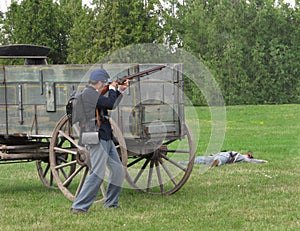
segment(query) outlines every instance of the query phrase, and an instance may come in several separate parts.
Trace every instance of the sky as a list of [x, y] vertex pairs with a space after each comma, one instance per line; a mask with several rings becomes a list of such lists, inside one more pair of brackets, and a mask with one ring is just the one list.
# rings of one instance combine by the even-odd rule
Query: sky
[[[0, 11], [5, 12], [6, 12], [8, 6], [10, 5], [12, 0], [0, 0]], [[89, 5], [89, 3], [93, 0], [82, 0], [83, 4], [85, 4]], [[284, 0], [287, 2], [291, 4], [292, 5], [294, 5], [295, 1], [296, 0]], [[19, 1], [21, 0], [17, 0]]]

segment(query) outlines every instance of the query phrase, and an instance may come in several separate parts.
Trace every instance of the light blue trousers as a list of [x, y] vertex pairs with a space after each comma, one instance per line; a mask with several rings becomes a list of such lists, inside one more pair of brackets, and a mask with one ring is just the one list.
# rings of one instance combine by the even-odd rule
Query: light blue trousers
[[[219, 162], [217, 166], [223, 165], [227, 163], [230, 159], [231, 157], [229, 152], [220, 152], [220, 153], [208, 156], [197, 156], [194, 161], [195, 164], [205, 164], [209, 165], [212, 164], [213, 161], [217, 159], [219, 160]], [[179, 162], [183, 164], [188, 164], [188, 162], [186, 161], [184, 162]]]
[[100, 140], [99, 144], [95, 145], [90, 145], [89, 149], [91, 160], [91, 169], [90, 174], [87, 178], [80, 192], [73, 203], [72, 208], [87, 211], [93, 203], [97, 196], [104, 178], [105, 177], [106, 167], [108, 167], [109, 171], [108, 184], [106, 192], [106, 200], [104, 206], [107, 207], [117, 207], [119, 198], [124, 178], [124, 172], [122, 164], [119, 158], [118, 153], [112, 140], [104, 141], [106, 140]]

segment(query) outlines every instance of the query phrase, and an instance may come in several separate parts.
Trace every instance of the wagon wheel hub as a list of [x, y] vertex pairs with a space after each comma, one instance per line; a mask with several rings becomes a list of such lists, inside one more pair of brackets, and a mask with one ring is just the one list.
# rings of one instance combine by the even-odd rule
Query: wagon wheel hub
[[78, 164], [82, 166], [86, 166], [90, 167], [91, 165], [90, 159], [90, 155], [87, 149], [85, 148], [81, 148], [83, 149], [78, 149], [77, 153], [76, 154], [76, 160]]
[[152, 153], [151, 159], [152, 161], [156, 161], [162, 158], [162, 154], [165, 155], [166, 155], [168, 150], [167, 145], [162, 145]]
[[157, 150], [161, 153], [162, 153], [166, 154], [168, 151], [168, 146], [166, 145], [161, 145], [159, 149]]

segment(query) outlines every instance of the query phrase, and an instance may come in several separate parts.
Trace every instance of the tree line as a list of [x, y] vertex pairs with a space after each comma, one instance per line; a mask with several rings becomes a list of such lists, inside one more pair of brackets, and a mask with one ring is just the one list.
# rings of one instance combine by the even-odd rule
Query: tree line
[[[82, 5], [82, 0], [22, 0], [21, 2], [13, 1], [6, 12], [0, 12], [0, 44], [36, 44], [51, 47], [48, 63], [57, 64], [79, 64], [96, 63], [104, 57], [119, 49], [133, 44], [154, 43], [163, 44], [175, 48], [181, 48], [200, 59], [209, 69], [220, 86], [225, 101], [227, 105], [242, 104], [267, 104], [300, 103], [300, 25], [299, 0], [294, 7], [282, 1], [268, 0], [167, 0], [94, 0], [90, 6]], [[206, 105], [204, 97], [198, 97], [202, 94], [191, 81], [186, 81], [185, 91], [195, 105]], [[18, 63], [16, 60], [0, 60], [4, 64]]]

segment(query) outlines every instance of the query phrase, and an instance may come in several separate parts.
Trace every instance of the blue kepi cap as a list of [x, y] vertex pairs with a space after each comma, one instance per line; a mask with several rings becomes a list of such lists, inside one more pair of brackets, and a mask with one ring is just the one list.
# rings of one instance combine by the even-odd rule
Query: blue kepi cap
[[109, 75], [105, 69], [96, 69], [98, 70], [93, 70], [95, 71], [91, 72], [90, 76], [90, 80], [95, 81], [99, 81], [103, 82], [108, 80], [110, 78]]

